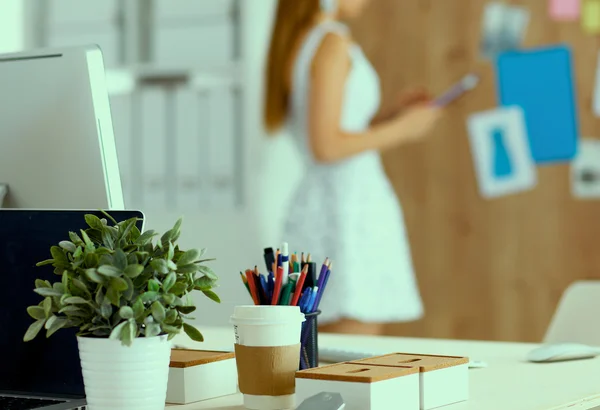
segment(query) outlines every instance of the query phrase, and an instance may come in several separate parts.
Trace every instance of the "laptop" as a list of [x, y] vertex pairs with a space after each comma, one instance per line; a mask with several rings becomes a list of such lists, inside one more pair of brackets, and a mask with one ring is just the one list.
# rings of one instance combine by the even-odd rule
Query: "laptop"
[[[35, 278], [46, 279], [53, 283], [61, 279], [53, 273], [53, 266], [35, 267], [36, 263], [51, 257], [49, 253], [50, 247], [68, 238], [68, 232], [88, 228], [83, 217], [87, 213], [103, 218], [103, 214], [98, 211], [70, 210], [44, 210], [0, 209], [0, 410], [28, 410], [32, 409], [55, 410], [74, 410], [85, 409], [85, 393], [76, 338], [77, 329], [61, 329], [49, 338], [42, 333], [32, 341], [23, 343], [23, 336], [33, 320], [26, 312], [27, 306], [36, 305], [41, 301], [41, 297], [33, 292]], [[134, 217], [140, 218], [137, 227], [143, 231], [143, 213], [135, 210], [121, 211], [110, 210], [110, 215], [119, 222]]]

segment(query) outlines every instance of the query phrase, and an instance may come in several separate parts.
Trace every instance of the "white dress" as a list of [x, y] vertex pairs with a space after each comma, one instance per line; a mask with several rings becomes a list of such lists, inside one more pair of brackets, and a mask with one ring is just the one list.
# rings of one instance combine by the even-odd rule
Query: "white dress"
[[[378, 151], [365, 152], [333, 164], [316, 163], [309, 151], [307, 129], [307, 104], [310, 87], [310, 71], [313, 57], [327, 33], [347, 33], [347, 27], [337, 22], [327, 21], [315, 27], [308, 35], [298, 54], [293, 73], [293, 91], [288, 125], [293, 134], [304, 159], [306, 172], [290, 201], [283, 235], [291, 249], [300, 252], [310, 252], [318, 273], [326, 256], [333, 260], [332, 273], [320, 305], [319, 323], [328, 323], [343, 318], [369, 322], [405, 322], [419, 319], [423, 314], [423, 307], [415, 277], [401, 207], [383, 168]], [[380, 83], [376, 72], [358, 45], [353, 44], [350, 50], [351, 68], [347, 79], [340, 126], [346, 132], [361, 132], [367, 129], [380, 104]]]

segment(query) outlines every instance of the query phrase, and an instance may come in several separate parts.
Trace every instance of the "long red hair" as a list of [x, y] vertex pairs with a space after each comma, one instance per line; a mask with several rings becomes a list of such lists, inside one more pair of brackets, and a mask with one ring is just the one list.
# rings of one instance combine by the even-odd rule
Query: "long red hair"
[[319, 0], [279, 0], [276, 13], [274, 27], [272, 32], [266, 70], [266, 85], [264, 119], [266, 129], [270, 132], [278, 130], [284, 123], [287, 115], [289, 106], [291, 63], [292, 55], [295, 51], [299, 36], [307, 30], [314, 22], [320, 10]]

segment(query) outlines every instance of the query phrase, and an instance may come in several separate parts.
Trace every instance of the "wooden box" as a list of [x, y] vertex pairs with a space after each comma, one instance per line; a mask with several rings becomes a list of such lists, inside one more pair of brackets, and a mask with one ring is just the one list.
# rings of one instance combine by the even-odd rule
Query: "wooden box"
[[184, 404], [205, 400], [237, 393], [237, 371], [234, 353], [180, 349], [172, 349], [167, 392], [167, 403]]
[[404, 369], [407, 365], [419, 369], [420, 389], [420, 410], [427, 410], [459, 402], [468, 400], [469, 393], [468, 358], [463, 357], [395, 353], [351, 362], [360, 365], [398, 367]]
[[340, 393], [345, 403], [345, 410], [419, 410], [419, 373], [417, 367], [387, 366], [375, 366], [360, 364], [340, 363], [296, 372], [296, 403], [302, 403], [305, 399], [322, 392]]

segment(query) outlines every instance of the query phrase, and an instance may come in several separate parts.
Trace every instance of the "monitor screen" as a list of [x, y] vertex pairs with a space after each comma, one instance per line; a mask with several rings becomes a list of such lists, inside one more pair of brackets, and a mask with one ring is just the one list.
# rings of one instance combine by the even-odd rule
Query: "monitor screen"
[[[77, 329], [61, 329], [49, 338], [45, 337], [45, 330], [41, 331], [33, 341], [23, 342], [23, 335], [34, 320], [25, 312], [28, 306], [37, 305], [43, 298], [33, 291], [35, 279], [45, 279], [52, 283], [60, 280], [60, 276], [54, 274], [52, 266], [35, 267], [36, 263], [51, 258], [50, 247], [57, 244], [62, 240], [69, 240], [68, 232], [87, 228], [83, 215], [90, 213], [102, 218], [102, 213], [94, 211], [58, 211], [0, 210], [0, 356], [0, 391], [20, 393], [63, 395], [67, 397], [84, 397], [84, 390], [76, 338]], [[142, 213], [137, 211], [109, 211], [110, 215], [119, 222], [133, 217], [142, 218]], [[141, 220], [137, 227], [143, 229]]]

